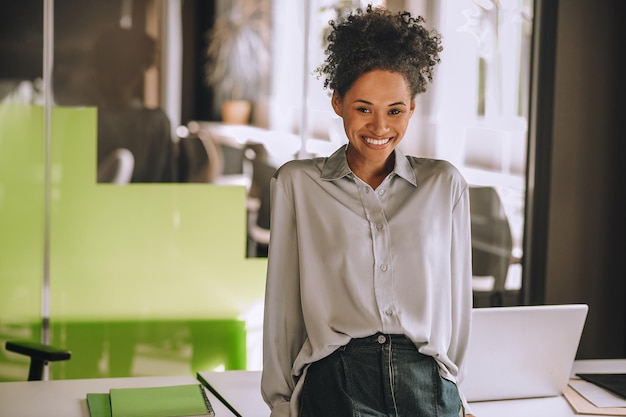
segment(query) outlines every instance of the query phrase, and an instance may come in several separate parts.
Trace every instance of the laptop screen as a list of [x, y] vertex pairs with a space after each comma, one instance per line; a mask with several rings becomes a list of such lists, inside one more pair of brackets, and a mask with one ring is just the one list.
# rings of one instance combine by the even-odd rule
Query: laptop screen
[[570, 304], [566, 305], [551, 305], [475, 308], [472, 313], [472, 327], [466, 360], [465, 378], [460, 382], [460, 387], [468, 401], [502, 400], [552, 396], [559, 395], [563, 392], [567, 384], [575, 357], [586, 318], [588, 306], [583, 304]]

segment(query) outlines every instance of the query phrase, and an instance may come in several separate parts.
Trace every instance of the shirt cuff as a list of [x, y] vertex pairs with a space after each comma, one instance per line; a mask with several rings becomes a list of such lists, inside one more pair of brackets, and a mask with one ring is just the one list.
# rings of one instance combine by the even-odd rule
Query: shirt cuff
[[290, 403], [288, 402], [281, 402], [283, 403], [275, 404], [273, 407], [271, 411], [270, 417], [289, 417], [290, 413]]

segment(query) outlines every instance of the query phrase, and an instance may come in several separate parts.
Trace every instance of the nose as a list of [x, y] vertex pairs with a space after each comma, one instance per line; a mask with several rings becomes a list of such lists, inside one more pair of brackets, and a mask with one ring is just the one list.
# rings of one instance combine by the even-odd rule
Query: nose
[[386, 117], [384, 114], [373, 114], [369, 124], [369, 129], [375, 136], [380, 136], [387, 132], [389, 129]]

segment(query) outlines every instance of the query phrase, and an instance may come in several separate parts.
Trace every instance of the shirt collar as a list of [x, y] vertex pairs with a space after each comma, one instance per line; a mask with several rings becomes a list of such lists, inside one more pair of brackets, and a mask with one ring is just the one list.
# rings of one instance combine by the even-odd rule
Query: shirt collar
[[[347, 162], [346, 153], [347, 145], [343, 145], [327, 158], [325, 163], [322, 169], [321, 176], [322, 179], [332, 181], [343, 177], [352, 174], [352, 173]], [[392, 173], [404, 179], [413, 185], [417, 186], [416, 176], [414, 171], [406, 156], [396, 147], [394, 151], [396, 156], [395, 165]]]

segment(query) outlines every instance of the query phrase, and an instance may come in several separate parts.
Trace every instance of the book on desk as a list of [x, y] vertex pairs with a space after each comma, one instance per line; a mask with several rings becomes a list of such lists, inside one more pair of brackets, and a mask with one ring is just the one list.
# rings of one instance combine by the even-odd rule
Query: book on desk
[[626, 416], [626, 393], [623, 389], [626, 374], [594, 373], [576, 373], [576, 378], [571, 378], [564, 393], [565, 397], [577, 414], [584, 415], [617, 416]]
[[202, 385], [198, 384], [175, 385], [152, 387], [111, 388], [108, 393], [87, 393], [87, 399], [88, 408], [91, 417], [215, 417], [213, 408]]
[[619, 396], [624, 399], [626, 399], [626, 373], [577, 373], [576, 375], [581, 378], [607, 390]]

